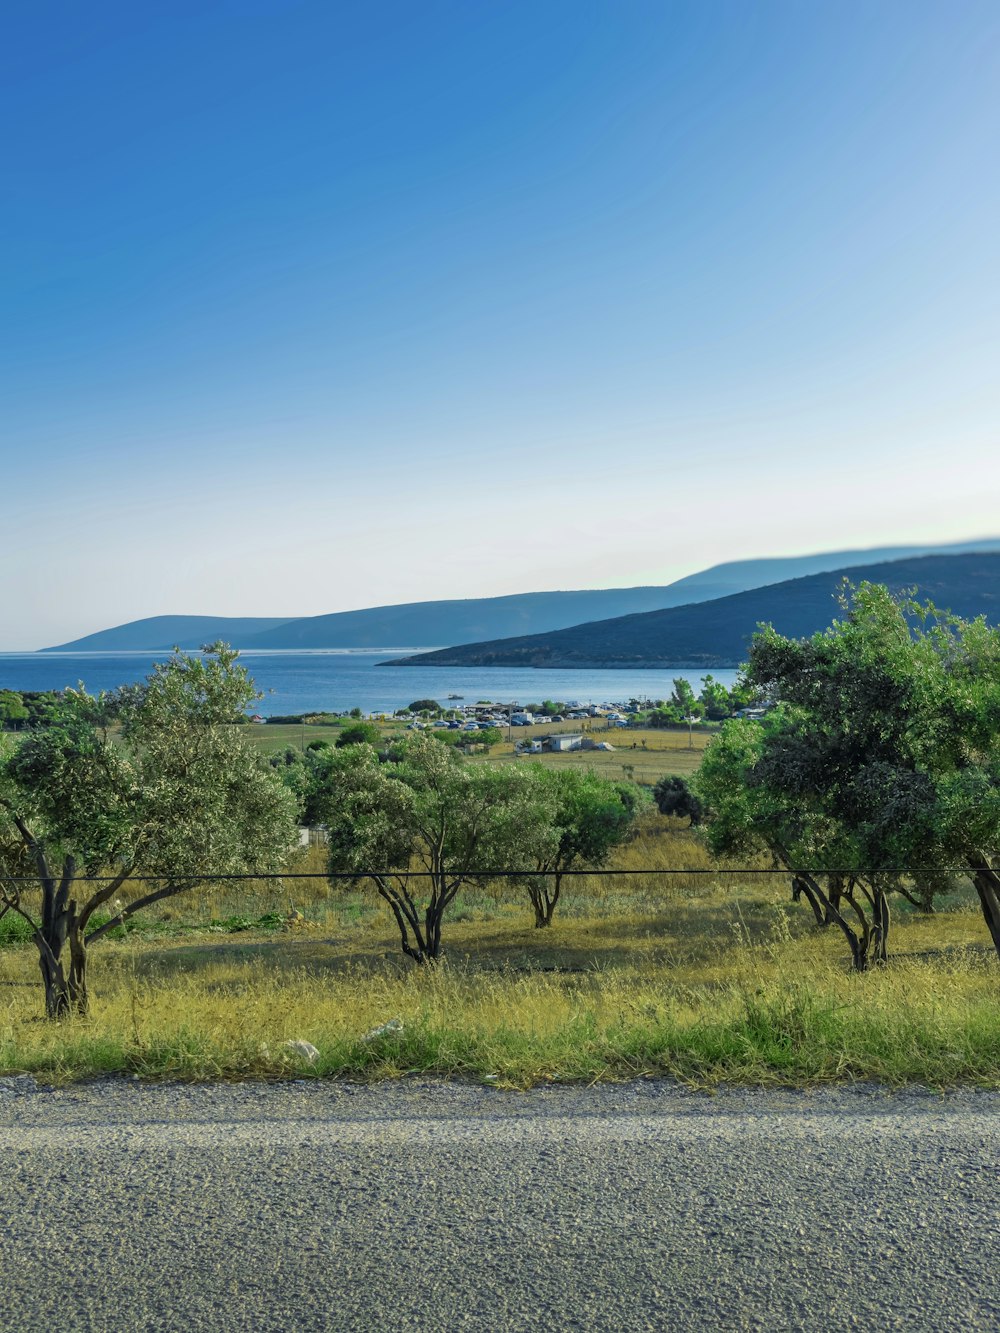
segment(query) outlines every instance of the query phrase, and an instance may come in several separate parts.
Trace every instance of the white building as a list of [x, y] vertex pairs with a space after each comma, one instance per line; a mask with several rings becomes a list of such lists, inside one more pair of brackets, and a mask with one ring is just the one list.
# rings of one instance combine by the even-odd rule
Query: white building
[[577, 750], [583, 747], [583, 736], [578, 734], [563, 733], [551, 736], [548, 741], [549, 749], [553, 752], [563, 752]]

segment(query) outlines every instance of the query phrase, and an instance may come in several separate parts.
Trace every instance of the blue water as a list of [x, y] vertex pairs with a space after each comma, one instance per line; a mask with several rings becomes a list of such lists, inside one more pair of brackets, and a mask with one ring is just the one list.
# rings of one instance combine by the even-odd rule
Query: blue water
[[[393, 648], [376, 651], [351, 651], [245, 652], [240, 658], [265, 696], [258, 706], [262, 716], [359, 707], [367, 712], [394, 711], [419, 698], [434, 698], [444, 703], [448, 694], [460, 694], [468, 704], [481, 700], [527, 703], [551, 699], [584, 703], [625, 702], [632, 697], [656, 699], [669, 697], [674, 677], [684, 677], [698, 689], [701, 673], [678, 669], [635, 670], [542, 670], [526, 668], [388, 667], [377, 665], [389, 657], [420, 651], [412, 648]], [[0, 654], [0, 689], [33, 690], [59, 689], [82, 682], [92, 694], [144, 679], [154, 661], [163, 660], [164, 653], [46, 653]], [[728, 687], [736, 680], [736, 671], [719, 669], [712, 676]]]

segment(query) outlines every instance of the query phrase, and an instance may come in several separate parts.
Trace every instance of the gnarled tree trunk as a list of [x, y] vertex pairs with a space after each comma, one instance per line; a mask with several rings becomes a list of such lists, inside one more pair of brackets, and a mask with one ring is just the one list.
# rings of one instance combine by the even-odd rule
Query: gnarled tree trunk
[[989, 865], [985, 857], [979, 856], [970, 859], [970, 868], [973, 873], [973, 883], [979, 898], [985, 921], [990, 932], [996, 952], [1000, 957], [1000, 873]]
[[[851, 951], [852, 967], [855, 972], [867, 972], [871, 966], [886, 963], [888, 956], [887, 950], [890, 920], [888, 901], [884, 892], [876, 887], [870, 891], [858, 880], [852, 877], [845, 882], [845, 876], [831, 876], [828, 892], [813, 874], [798, 871], [793, 878], [793, 900], [806, 897], [819, 925], [836, 924], [843, 933]], [[856, 888], [860, 888], [871, 910], [871, 920], [867, 915], [864, 902], [859, 902], [855, 894]]]
[[[70, 901], [62, 910], [44, 912], [42, 929], [36, 934], [36, 942], [39, 952], [39, 963], [45, 990], [46, 1015], [50, 1018], [62, 1018], [73, 1012], [84, 1016], [88, 1009], [86, 941], [82, 932], [75, 902]], [[68, 972], [64, 955], [68, 943], [69, 949]]]
[[546, 878], [542, 876], [529, 880], [527, 889], [534, 913], [534, 928], [545, 928], [551, 925], [554, 912], [559, 900], [561, 889], [561, 874], [554, 874], [551, 890], [549, 887]]

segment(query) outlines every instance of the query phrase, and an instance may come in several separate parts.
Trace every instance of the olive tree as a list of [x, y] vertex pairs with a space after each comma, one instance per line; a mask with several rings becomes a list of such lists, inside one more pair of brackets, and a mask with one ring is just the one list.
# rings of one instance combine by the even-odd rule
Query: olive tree
[[819, 793], [808, 787], [799, 787], [788, 769], [783, 776], [776, 775], [770, 747], [781, 748], [786, 720], [782, 709], [777, 709], [761, 722], [741, 720], [725, 723], [721, 735], [709, 744], [694, 785], [709, 814], [703, 831], [715, 855], [746, 858], [767, 850], [775, 862], [791, 871], [793, 899], [806, 899], [821, 926], [834, 924], [843, 932], [850, 949], [853, 968], [860, 972], [887, 958], [889, 915], [884, 883], [874, 882], [869, 886], [862, 876], [824, 875], [829, 868], [839, 869], [857, 860], [857, 848], [822, 808]]
[[[975, 886], [995, 946], [1000, 954], [1000, 632], [981, 619], [968, 623], [907, 599], [895, 599], [880, 585], [864, 584], [844, 592], [841, 618], [827, 630], [804, 641], [787, 640], [769, 628], [755, 636], [745, 674], [752, 686], [781, 704], [760, 722], [730, 721], [709, 748], [695, 786], [710, 812], [708, 835], [717, 850], [737, 851], [764, 844], [781, 863], [799, 871], [794, 888], [822, 919], [838, 924], [849, 939], [856, 968], [885, 958], [889, 927], [889, 894], [910, 893], [903, 870], [931, 872], [927, 884], [946, 883], [945, 871], [962, 870]], [[844, 872], [823, 882], [816, 873], [821, 869]]]
[[529, 869], [556, 842], [552, 829], [554, 805], [549, 791], [531, 771], [465, 763], [453, 750], [430, 737], [418, 736], [397, 743], [384, 763], [372, 747], [362, 744], [328, 755], [312, 805], [328, 832], [330, 873], [347, 873], [369, 880], [394, 914], [403, 952], [418, 964], [435, 962], [442, 954], [442, 927], [447, 910], [464, 884], [489, 880], [491, 873]]
[[693, 829], [701, 823], [704, 811], [701, 802], [687, 781], [680, 775], [665, 775], [653, 787], [653, 798], [660, 813], [667, 816], [680, 817], [687, 817]]
[[[10, 747], [0, 760], [0, 916], [12, 911], [29, 923], [38, 953], [48, 1016], [87, 1011], [87, 949], [144, 908], [195, 887], [207, 877], [280, 868], [295, 842], [295, 799], [237, 724], [258, 695], [235, 652], [218, 643], [199, 656], [178, 653], [154, 668], [145, 683], [95, 697], [80, 689], [67, 691], [50, 725]], [[132, 878], [143, 882], [139, 894], [122, 905], [118, 898]]]
[[640, 806], [639, 791], [634, 785], [601, 779], [595, 774], [569, 770], [552, 770], [536, 765], [537, 780], [543, 788], [547, 788], [553, 805], [552, 828], [555, 837], [542, 847], [536, 863], [536, 873], [525, 877], [525, 887], [534, 912], [535, 928], [549, 927], [560, 897], [563, 878], [569, 871], [603, 866], [613, 850], [626, 840], [632, 831]]

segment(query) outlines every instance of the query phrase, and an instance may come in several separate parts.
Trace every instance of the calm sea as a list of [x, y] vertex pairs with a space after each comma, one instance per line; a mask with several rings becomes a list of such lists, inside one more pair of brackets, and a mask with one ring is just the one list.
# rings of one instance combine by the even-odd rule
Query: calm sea
[[[391, 648], [377, 651], [359, 650], [245, 652], [240, 659], [265, 695], [258, 708], [263, 715], [360, 708], [366, 711], [394, 711], [419, 698], [434, 698], [444, 703], [449, 694], [462, 696], [466, 703], [482, 700], [527, 703], [550, 699], [585, 703], [624, 702], [632, 697], [658, 699], [669, 696], [674, 677], [684, 677], [698, 689], [701, 673], [684, 670], [538, 670], [523, 668], [382, 667], [385, 658], [421, 651], [413, 648]], [[35, 690], [58, 689], [83, 683], [92, 694], [143, 679], [153, 662], [165, 658], [162, 653], [48, 653], [0, 654], [0, 689]], [[734, 682], [737, 672], [719, 669], [711, 674], [727, 687]]]

